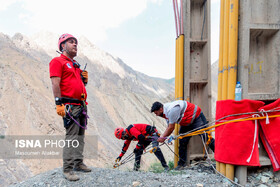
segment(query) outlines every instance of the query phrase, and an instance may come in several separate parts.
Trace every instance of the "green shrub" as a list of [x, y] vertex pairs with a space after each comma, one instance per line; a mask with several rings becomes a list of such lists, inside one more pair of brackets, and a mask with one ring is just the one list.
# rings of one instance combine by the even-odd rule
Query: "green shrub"
[[[162, 163], [156, 162], [154, 163], [152, 163], [149, 168], [148, 171], [155, 173], [161, 173], [165, 170], [164, 169], [161, 164]], [[168, 164], [168, 165], [170, 169], [170, 170], [174, 169], [174, 163], [173, 161], [169, 161]]]
[[155, 173], [160, 173], [164, 171], [164, 169], [160, 163], [156, 162], [157, 163], [152, 163], [149, 168], [148, 171]]
[[169, 170], [174, 169], [174, 162], [173, 161], [169, 161], [168, 164], [169, 167], [171, 169]]

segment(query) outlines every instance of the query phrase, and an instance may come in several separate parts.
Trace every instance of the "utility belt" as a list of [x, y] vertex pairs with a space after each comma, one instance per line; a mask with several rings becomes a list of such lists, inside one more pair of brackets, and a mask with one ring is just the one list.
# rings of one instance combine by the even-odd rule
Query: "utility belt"
[[61, 103], [66, 104], [71, 104], [69, 105], [73, 104], [77, 104], [84, 105], [84, 101], [79, 100], [77, 99], [69, 98], [61, 97], [60, 99]]

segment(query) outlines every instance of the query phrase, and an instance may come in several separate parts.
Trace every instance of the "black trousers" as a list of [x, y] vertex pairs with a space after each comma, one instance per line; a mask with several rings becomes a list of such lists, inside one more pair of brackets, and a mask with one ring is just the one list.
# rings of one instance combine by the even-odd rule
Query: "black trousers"
[[[153, 141], [145, 141], [143, 144], [144, 148], [142, 148], [137, 152], [135, 154], [135, 159], [134, 170], [138, 171], [140, 167], [141, 157], [143, 153], [144, 149], [145, 148], [151, 143], [153, 143], [153, 146], [157, 146], [159, 143], [155, 140], [156, 141], [151, 142]], [[157, 149], [154, 153], [157, 158], [158, 158], [161, 163], [161, 164], [164, 168], [169, 166], [166, 163], [166, 161], [160, 148], [158, 147], [157, 148]]]
[[[188, 132], [194, 129], [198, 130], [199, 129], [205, 128], [204, 126], [207, 122], [207, 121], [203, 113], [201, 111], [201, 113], [193, 122], [193, 123], [187, 126], [181, 126], [179, 132], [179, 134]], [[178, 165], [185, 166], [187, 165], [186, 160], [187, 162], [187, 146], [191, 137], [190, 135], [190, 137], [186, 137], [179, 140], [179, 156], [180, 158], [178, 162]], [[208, 134], [206, 133], [199, 135], [205, 143], [206, 142], [208, 141]], [[214, 138], [213, 138], [210, 143], [209, 146], [214, 153], [214, 151], [215, 142]]]

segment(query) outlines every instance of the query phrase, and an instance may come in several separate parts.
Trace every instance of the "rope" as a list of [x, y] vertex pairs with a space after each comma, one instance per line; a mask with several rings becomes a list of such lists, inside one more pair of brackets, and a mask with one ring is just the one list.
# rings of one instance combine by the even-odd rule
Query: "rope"
[[[245, 117], [231, 120], [223, 121], [222, 123], [214, 125], [209, 127], [203, 128], [200, 127], [204, 127], [208, 125], [208, 123], [202, 126], [192, 130], [186, 133], [177, 135], [178, 136], [172, 136], [168, 138], [168, 142], [170, 142], [173, 140], [178, 139], [176, 138], [181, 139], [185, 137], [191, 136], [208, 133], [208, 138], [207, 145], [209, 144], [211, 140], [211, 135], [209, 138], [210, 133], [216, 130], [212, 129], [214, 130], [208, 130], [222, 125], [224, 125], [230, 123], [246, 121], [253, 120], [255, 120], [255, 126], [256, 124], [256, 120], [261, 119], [266, 119], [266, 124], [270, 123], [269, 122], [268, 118], [271, 118], [280, 117], [280, 115], [274, 115], [268, 116], [268, 114], [266, 113], [279, 112], [280, 110], [274, 110], [280, 108], [278, 107], [275, 108], [267, 111], [262, 110], [259, 112], [254, 112], [244, 113], [234, 114], [226, 116], [223, 117], [210, 123], [211, 124], [221, 121], [226, 118], [235, 116], [244, 115], [252, 115], [252, 117], [250, 116]], [[207, 157], [207, 161], [215, 171], [223, 177], [226, 178], [232, 183], [238, 186], [243, 186], [239, 184], [230, 179], [229, 179], [218, 171], [216, 169], [211, 162], [205, 143], [203, 139], [202, 140]], [[164, 141], [164, 144], [166, 144], [170, 151], [180, 159], [180, 158]], [[261, 114], [262, 116], [258, 115]]]
[[[118, 167], [127, 163], [145, 154], [149, 152], [147, 151], [142, 154], [136, 157], [132, 158], [132, 157], [134, 154], [134, 152], [133, 152], [124, 159], [123, 160], [119, 165], [118, 163], [118, 166], [116, 167]], [[150, 148], [149, 147], [151, 146], [147, 146], [146, 150], [147, 148], [149, 151]]]
[[131, 161], [136, 159], [137, 158], [142, 156], [143, 155], [148, 153], [156, 147], [158, 148], [163, 145], [165, 144], [163, 143], [157, 146], [153, 147], [151, 146], [153, 145], [150, 145], [145, 148], [145, 149], [147, 151], [142, 154], [136, 157], [132, 158], [132, 157], [134, 154], [133, 152], [125, 158], [118, 164], [119, 163], [115, 163], [114, 168], [116, 168], [120, 167], [120, 166], [125, 164]]
[[[230, 179], [229, 179], [218, 171], [216, 169], [211, 162], [211, 160], [209, 156], [209, 153], [208, 152], [205, 144], [203, 138], [201, 138], [202, 140], [202, 144], [203, 142], [205, 152], [207, 156], [207, 162], [213, 169], [215, 171], [223, 177], [227, 179], [232, 183], [238, 186], [243, 187], [243, 186], [237, 183]], [[163, 144], [165, 144], [172, 153], [180, 159], [180, 158], [170, 147], [169, 145], [164, 142]]]
[[[200, 134], [204, 134], [203, 130], [204, 131], [208, 131], [210, 129], [212, 129], [219, 126], [230, 123], [246, 121], [253, 120], [264, 119], [268, 120], [268, 118], [271, 118], [280, 117], [280, 115], [276, 115], [268, 116], [267, 113], [275, 112], [279, 112], [280, 110], [274, 110], [279, 108], [278, 106], [277, 108], [270, 110], [266, 111], [256, 112], [242, 113], [225, 116], [219, 119], [209, 123], [207, 123], [204, 125], [194, 129], [186, 133], [183, 133], [173, 137], [174, 140], [178, 138], [181, 139], [185, 137], [198, 135]], [[242, 115], [253, 115], [255, 114], [260, 114], [263, 116], [257, 117], [252, 117], [250, 116], [236, 119], [230, 120], [225, 121], [219, 124], [214, 125], [207, 127], [205, 126], [219, 122], [229, 117], [232, 117]], [[214, 130], [209, 131], [212, 132], [216, 130]], [[263, 114], [266, 113], [266, 116]], [[207, 128], [202, 128], [202, 127], [206, 127]]]
[[213, 168], [215, 172], [219, 174], [223, 177], [230, 181], [232, 183], [238, 186], [243, 187], [243, 186], [239, 184], [228, 178], [218, 171], [216, 169], [211, 162], [211, 160], [209, 156], [209, 154], [207, 150], [206, 146], [202, 138], [202, 142], [204, 146], [205, 152], [207, 156], [207, 161], [209, 165]]
[[178, 159], [184, 161], [186, 164], [186, 160], [185, 162], [184, 160], [180, 158], [180, 156], [175, 153], [170, 147], [169, 145], [164, 142], [163, 144], [165, 144], [168, 148], [174, 155], [178, 157]]
[[[180, 137], [186, 135], [191, 136], [202, 134], [203, 134], [202, 131], [208, 130], [212, 128], [222, 125], [227, 123], [219, 124], [216, 126], [211, 125], [212, 124], [214, 124], [223, 120], [230, 117], [233, 117], [241, 115], [249, 115], [251, 116], [235, 119], [236, 120], [247, 119], [251, 117], [252, 115], [256, 114], [260, 114], [265, 117], [261, 118], [262, 119], [266, 118], [266, 122], [268, 125], [269, 121], [268, 118], [268, 114], [266, 113], [279, 112], [280, 112], [280, 110], [276, 110], [279, 109], [280, 109], [280, 107], [276, 107], [276, 108], [269, 110], [266, 111], [262, 110], [258, 112], [251, 112], [234, 114], [228, 115], [221, 118], [212, 122], [208, 123], [205, 124], [199, 127], [189, 131], [187, 133], [183, 133], [176, 136], [164, 137], [166, 140], [167, 138], [170, 143], [173, 140], [175, 140]], [[234, 122], [238, 122], [239, 121], [229, 120], [228, 122], [226, 121], [224, 122], [230, 123]], [[277, 116], [270, 116], [273, 117], [280, 117], [276, 115]], [[209, 131], [212, 132], [216, 130], [214, 130]], [[203, 129], [201, 128], [206, 127], [205, 129]], [[207, 126], [209, 125], [211, 126], [209, 127], [207, 127]], [[190, 135], [188, 135], [192, 133], [194, 134]], [[251, 120], [255, 120], [253, 119], [248, 119]], [[184, 136], [186, 137], [188, 136]], [[199, 130], [201, 131], [198, 131]]]
[[[198, 130], [192, 133], [189, 133], [185, 135], [179, 135], [177, 138], [181, 139], [185, 137], [192, 136], [200, 134], [202, 134], [205, 132], [202, 132], [213, 128], [218, 127], [225, 124], [237, 122], [247, 121], [254, 120], [262, 119], [266, 119], [266, 116], [262, 116], [264, 117], [253, 117], [245, 119], [239, 119], [231, 120], [215, 125], [213, 125], [213, 126]], [[269, 116], [269, 118], [271, 118], [280, 117], [280, 115], [272, 115], [274, 116]]]

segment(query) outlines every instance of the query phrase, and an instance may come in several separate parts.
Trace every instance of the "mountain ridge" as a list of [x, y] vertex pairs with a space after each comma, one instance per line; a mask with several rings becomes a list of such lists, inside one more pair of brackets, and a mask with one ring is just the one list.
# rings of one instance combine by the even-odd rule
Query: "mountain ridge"
[[[165, 102], [172, 100], [173, 96], [174, 85], [169, 84], [162, 80], [156, 79], [135, 71], [120, 59], [100, 50], [98, 54], [105, 55], [99, 58], [92, 58], [92, 60], [83, 53], [83, 46], [80, 41], [76, 59], [83, 67], [87, 62], [87, 70], [89, 73], [89, 82], [87, 86], [88, 98], [88, 114], [90, 117], [87, 133], [89, 135], [97, 135], [98, 139], [98, 155], [97, 159], [86, 159], [86, 163], [95, 167], [103, 167], [107, 165], [112, 165], [115, 158], [120, 153], [123, 141], [117, 140], [114, 136], [114, 129], [119, 126], [125, 127], [133, 123], [140, 123], [155, 124], [160, 132], [164, 131], [165, 125], [165, 121], [158, 118], [150, 113], [150, 107], [154, 101], [158, 100]], [[58, 56], [55, 51], [56, 44], [52, 47], [42, 47], [43, 42], [38, 39], [32, 39], [19, 33], [15, 34], [12, 38], [0, 32], [0, 68], [1, 72], [0, 79], [0, 102], [3, 103], [0, 107], [0, 132], [4, 135], [64, 135], [65, 131], [61, 119], [56, 113], [54, 100], [51, 88], [51, 82], [49, 76], [49, 69], [48, 64], [53, 57]], [[62, 159], [42, 160], [12, 160], [2, 159], [4, 164], [1, 167], [5, 174], [0, 180], [7, 181], [6, 185], [13, 181], [20, 181], [33, 175], [53, 169], [62, 165]], [[30, 171], [25, 173], [21, 170], [12, 172], [8, 169], [16, 165], [20, 168], [25, 167]], [[115, 67], [120, 68], [112, 71], [112, 68], [107, 68], [108, 64], [102, 64], [105, 59], [110, 59], [110, 63], [115, 63]], [[149, 163], [155, 159], [153, 156], [146, 156], [149, 158], [143, 160], [143, 168], [147, 167]], [[46, 40], [52, 40], [57, 41], [55, 35], [51, 36], [43, 35], [42, 38], [46, 37]], [[129, 151], [133, 150], [134, 144], [131, 144]], [[96, 52], [92, 46], [92, 56]], [[132, 167], [131, 164], [126, 167]]]

